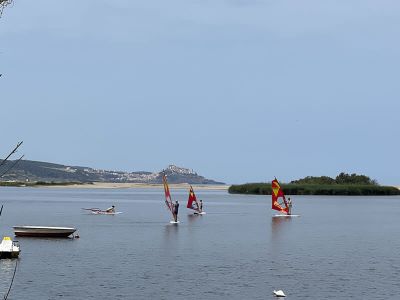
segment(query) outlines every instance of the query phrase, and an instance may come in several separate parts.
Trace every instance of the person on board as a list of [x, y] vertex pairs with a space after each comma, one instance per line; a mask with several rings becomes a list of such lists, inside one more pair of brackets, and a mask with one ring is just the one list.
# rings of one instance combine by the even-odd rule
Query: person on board
[[115, 213], [115, 207], [113, 204], [110, 208], [106, 209], [106, 212], [109, 213]]
[[288, 215], [291, 215], [292, 203], [292, 201], [289, 196], [287, 203], [288, 205]]
[[199, 211], [202, 212], [203, 210], [203, 203], [201, 199], [198, 201], [200, 201], [199, 206]]
[[177, 222], [178, 220], [179, 204], [177, 200], [176, 200], [175, 204], [173, 206], [173, 211], [174, 221]]

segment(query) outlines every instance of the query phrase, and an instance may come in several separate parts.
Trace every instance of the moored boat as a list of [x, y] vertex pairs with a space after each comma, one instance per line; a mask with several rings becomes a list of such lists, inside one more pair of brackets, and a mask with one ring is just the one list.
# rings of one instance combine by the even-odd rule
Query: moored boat
[[39, 237], [63, 237], [65, 238], [73, 234], [76, 230], [75, 228], [65, 227], [58, 227], [36, 226], [13, 226], [14, 232], [16, 236]]
[[20, 251], [20, 247], [18, 241], [14, 241], [9, 237], [5, 236], [0, 244], [0, 257], [1, 259], [8, 258], [18, 258]]

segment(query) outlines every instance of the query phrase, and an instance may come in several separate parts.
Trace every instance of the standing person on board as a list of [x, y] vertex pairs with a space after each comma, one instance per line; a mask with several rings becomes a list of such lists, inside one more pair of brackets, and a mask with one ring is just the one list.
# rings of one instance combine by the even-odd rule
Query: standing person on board
[[176, 200], [175, 204], [173, 206], [173, 211], [174, 221], [177, 222], [178, 220], [179, 204], [177, 200]]
[[289, 196], [287, 203], [288, 205], [288, 215], [291, 215], [292, 203], [292, 201]]
[[200, 214], [203, 210], [203, 203], [201, 199], [199, 200], [200, 202], [199, 206]]

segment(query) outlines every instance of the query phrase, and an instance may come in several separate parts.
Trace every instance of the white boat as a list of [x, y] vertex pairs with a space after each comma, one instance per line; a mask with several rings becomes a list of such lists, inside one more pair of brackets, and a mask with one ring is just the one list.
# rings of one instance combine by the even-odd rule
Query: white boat
[[37, 226], [13, 226], [14, 232], [16, 236], [40, 237], [67, 237], [73, 234], [76, 230], [75, 228], [65, 227], [57, 227]]
[[9, 237], [4, 237], [1, 243], [0, 244], [0, 257], [1, 259], [6, 258], [18, 258], [20, 251], [20, 247], [18, 241], [11, 241], [13, 240]]

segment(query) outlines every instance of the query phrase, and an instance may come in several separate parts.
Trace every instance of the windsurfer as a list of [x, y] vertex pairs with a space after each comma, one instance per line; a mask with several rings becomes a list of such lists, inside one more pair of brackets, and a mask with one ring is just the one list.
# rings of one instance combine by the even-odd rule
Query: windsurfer
[[292, 203], [292, 201], [290, 197], [289, 197], [287, 202], [288, 206], [288, 215], [291, 215]]
[[203, 210], [203, 203], [201, 199], [198, 201], [200, 201], [199, 206], [199, 211], [202, 212]]
[[178, 218], [179, 204], [177, 200], [173, 206], [173, 211], [174, 221], [177, 222], [178, 220]]
[[106, 212], [109, 213], [115, 213], [115, 207], [113, 204], [110, 208], [106, 209]]

